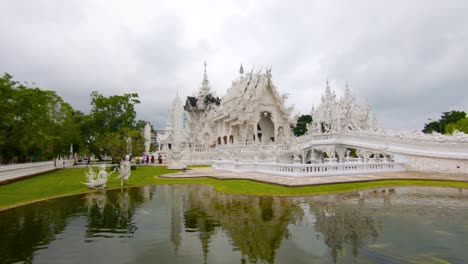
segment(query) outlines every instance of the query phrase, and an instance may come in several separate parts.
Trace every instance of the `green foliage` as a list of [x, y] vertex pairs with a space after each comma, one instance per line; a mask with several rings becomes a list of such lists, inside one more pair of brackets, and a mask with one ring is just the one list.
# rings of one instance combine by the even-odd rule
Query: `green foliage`
[[293, 128], [293, 132], [295, 136], [300, 136], [306, 134], [307, 130], [307, 124], [309, 124], [312, 122], [312, 118], [311, 115], [302, 115], [298, 118], [296, 126]]
[[468, 134], [468, 118], [464, 118], [462, 119], [461, 119], [455, 123], [452, 123], [446, 126], [446, 132], [447, 134], [451, 134], [456, 130]]
[[427, 133], [432, 133], [433, 131], [444, 134], [447, 132], [446, 129], [450, 124], [454, 124], [463, 119], [466, 118], [466, 113], [463, 111], [456, 111], [455, 110], [448, 112], [444, 112], [440, 119], [437, 121], [433, 121], [425, 125], [422, 131], [422, 132]]
[[0, 163], [49, 160], [59, 155], [69, 155], [70, 143], [75, 151], [84, 156], [94, 154], [98, 157], [108, 153], [117, 162], [127, 154], [134, 153], [140, 154], [144, 148], [142, 131], [146, 123], [145, 121], [136, 121], [136, 112], [133, 105], [140, 103], [136, 93], [105, 97], [97, 92], [92, 92], [91, 97], [92, 110], [88, 115], [75, 110], [53, 91], [42, 90], [32, 85], [16, 81], [6, 72], [0, 79]]
[[12, 76], [6, 73], [0, 79], [0, 109], [1, 113], [0, 118], [0, 159], [1, 163], [44, 160], [48, 160], [59, 154], [63, 154], [68, 153], [70, 144], [78, 144], [80, 131], [76, 119], [76, 114], [72, 107], [53, 91], [45, 91], [27, 84], [14, 81]]
[[90, 114], [81, 118], [82, 134], [82, 138], [86, 148], [96, 156], [100, 157], [106, 154], [110, 155], [114, 162], [119, 162], [125, 155], [133, 152], [140, 153], [144, 147], [143, 138], [141, 131], [145, 123], [144, 121], [136, 121], [136, 112], [133, 105], [140, 103], [138, 99], [138, 94], [135, 93], [106, 97], [95, 91], [91, 93], [91, 101], [92, 109]]

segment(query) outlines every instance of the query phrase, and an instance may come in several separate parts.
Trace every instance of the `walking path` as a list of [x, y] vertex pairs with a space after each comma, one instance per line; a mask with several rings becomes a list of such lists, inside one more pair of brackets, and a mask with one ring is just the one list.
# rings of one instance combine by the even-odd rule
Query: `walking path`
[[291, 187], [337, 183], [358, 182], [381, 180], [398, 179], [433, 180], [467, 181], [468, 181], [468, 175], [448, 174], [433, 173], [411, 172], [387, 173], [383, 174], [367, 175], [328, 176], [308, 177], [294, 177], [278, 176], [255, 173], [236, 173], [221, 171], [217, 171], [212, 168], [193, 168], [182, 172], [162, 175], [159, 177], [168, 178], [200, 178], [207, 177], [224, 180], [231, 179], [243, 179]]

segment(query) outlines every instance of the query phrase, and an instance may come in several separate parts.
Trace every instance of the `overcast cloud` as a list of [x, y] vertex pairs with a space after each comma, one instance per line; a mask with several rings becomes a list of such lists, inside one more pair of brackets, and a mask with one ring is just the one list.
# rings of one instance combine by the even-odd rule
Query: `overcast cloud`
[[89, 95], [94, 89], [107, 96], [132, 92], [138, 92], [142, 102], [137, 108], [138, 118], [149, 121], [159, 129], [164, 127], [168, 109], [178, 89], [181, 98], [190, 95], [198, 89], [202, 80], [203, 62], [207, 60], [209, 81], [219, 96], [223, 95], [237, 76], [240, 63], [247, 69], [273, 66], [273, 81], [281, 92], [290, 94], [288, 104], [295, 104], [295, 113], [308, 114], [312, 105], [318, 106], [327, 78], [339, 96], [343, 93], [345, 82], [349, 83], [351, 90], [361, 101], [368, 100], [376, 113], [382, 126], [388, 128], [421, 129], [428, 118], [438, 118], [441, 112], [453, 110], [468, 110], [468, 1], [409, 1], [405, 0], [379, 1], [270, 1], [161, 1], [71, 0], [0, 0], [2, 11], [0, 18], [0, 73], [9, 72], [16, 80], [35, 82], [43, 89], [54, 90], [77, 109], [89, 111]]

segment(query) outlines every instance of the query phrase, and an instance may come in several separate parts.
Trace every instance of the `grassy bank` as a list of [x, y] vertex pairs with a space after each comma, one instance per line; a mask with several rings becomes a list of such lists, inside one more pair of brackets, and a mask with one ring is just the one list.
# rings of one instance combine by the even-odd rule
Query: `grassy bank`
[[[138, 169], [132, 172], [131, 178], [128, 186], [136, 186], [166, 184], [204, 184], [213, 186], [216, 191], [235, 194], [254, 195], [285, 196], [313, 195], [356, 190], [370, 188], [388, 186], [436, 186], [445, 187], [468, 188], [468, 182], [441, 181], [425, 180], [387, 180], [368, 182], [332, 184], [315, 186], [295, 187], [287, 187], [262, 183], [246, 180], [218, 180], [210, 178], [180, 179], [175, 179], [159, 178], [158, 176], [164, 174], [178, 171], [170, 171], [163, 167], [138, 167]], [[65, 169], [57, 171], [5, 185], [0, 186], [0, 210], [22, 204], [55, 197], [84, 193], [92, 191], [82, 184], [85, 180], [84, 172], [88, 169]], [[120, 188], [120, 181], [116, 179], [117, 173], [113, 173], [108, 182], [108, 189]]]

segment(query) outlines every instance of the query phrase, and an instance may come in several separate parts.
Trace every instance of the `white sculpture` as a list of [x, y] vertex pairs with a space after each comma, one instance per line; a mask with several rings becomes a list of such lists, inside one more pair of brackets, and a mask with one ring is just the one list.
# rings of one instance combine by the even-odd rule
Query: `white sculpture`
[[123, 186], [123, 182], [126, 181], [128, 185], [128, 180], [130, 176], [131, 172], [131, 165], [130, 160], [129, 162], [130, 156], [128, 155], [126, 155], [125, 159], [126, 160], [121, 162], [121, 165], [119, 170], [120, 174], [117, 178], [121, 179], [121, 186]]
[[170, 151], [168, 157], [169, 158], [168, 165], [168, 169], [186, 169], [187, 166], [182, 162], [183, 154], [183, 153], [179, 148], [175, 148]]
[[86, 178], [87, 181], [90, 182], [94, 181], [96, 176], [96, 174], [90, 165], [89, 167], [88, 165], [89, 171], [87, 172], [85, 172]]
[[[105, 165], [102, 165], [96, 179], [89, 179], [88, 182], [84, 183], [88, 188], [94, 188], [105, 189], [106, 187], [107, 181], [109, 176], [114, 172], [115, 172], [115, 168], [111, 173], [108, 173], [107, 174]], [[90, 173], [86, 174], [89, 175], [89, 174]]]

